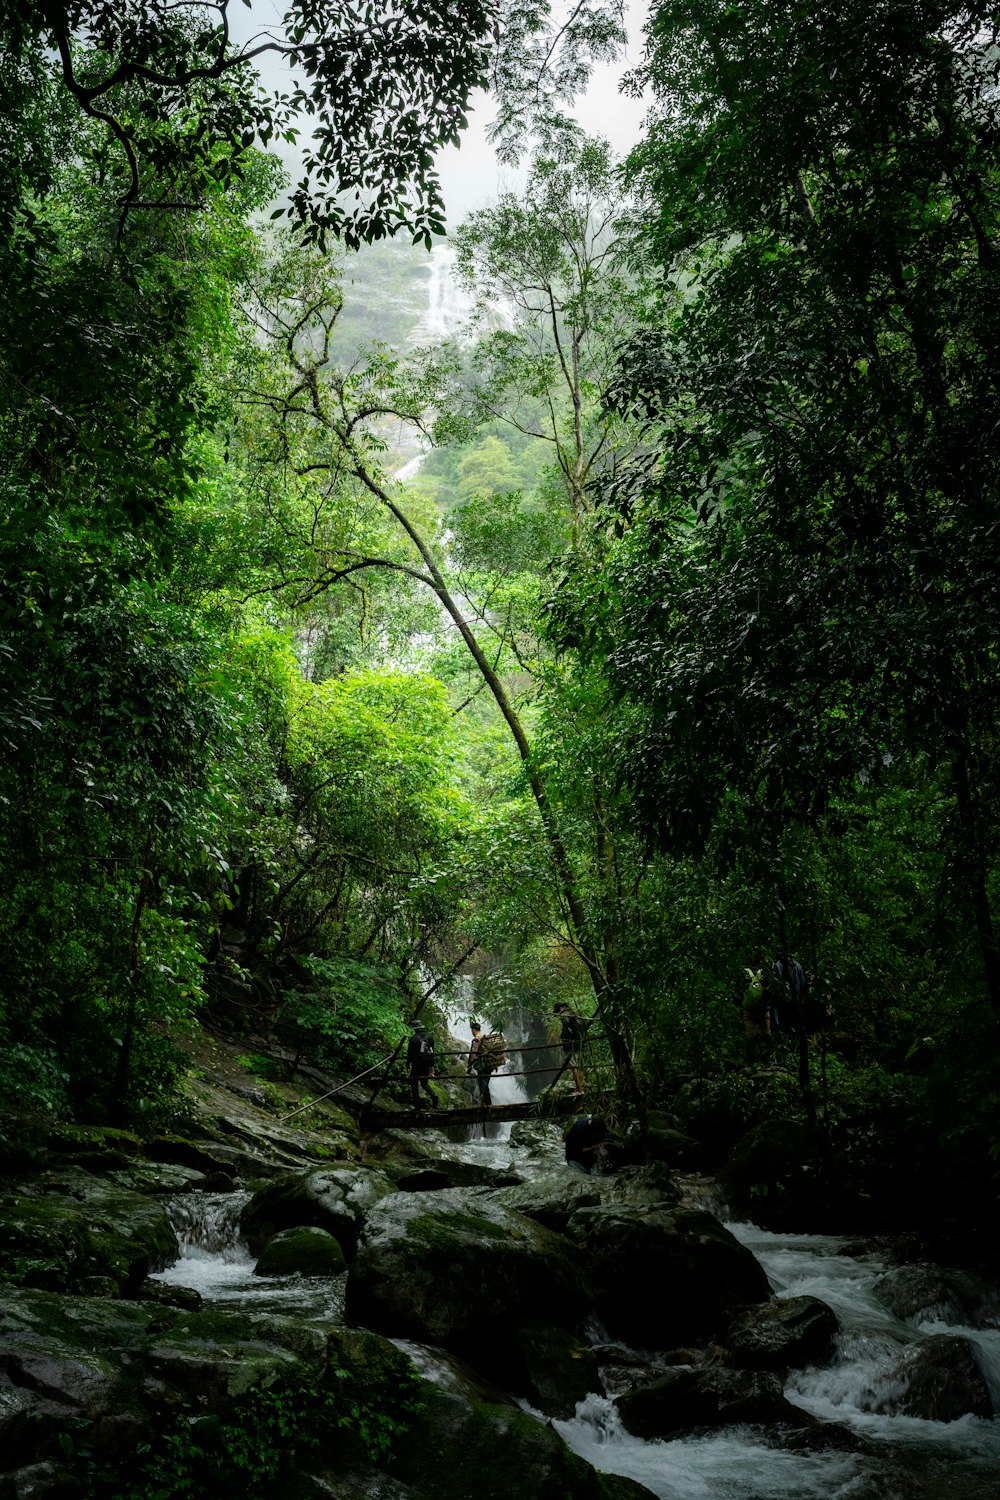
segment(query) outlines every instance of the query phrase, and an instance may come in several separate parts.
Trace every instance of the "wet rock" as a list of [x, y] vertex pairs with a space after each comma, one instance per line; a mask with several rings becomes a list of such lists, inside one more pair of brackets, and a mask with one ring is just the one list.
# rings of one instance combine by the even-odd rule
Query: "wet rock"
[[515, 1494], [518, 1500], [653, 1500], [648, 1490], [633, 1481], [599, 1473], [570, 1450], [554, 1430], [516, 1409], [467, 1402], [445, 1391], [431, 1392], [420, 1420], [420, 1441], [408, 1444], [385, 1467], [391, 1475], [412, 1486], [426, 1500], [508, 1500]]
[[679, 1203], [682, 1195], [669, 1168], [662, 1162], [655, 1160], [644, 1165], [628, 1167], [609, 1177], [601, 1179], [603, 1198], [608, 1202], [636, 1208], [669, 1208]]
[[782, 1392], [780, 1378], [769, 1372], [738, 1371], [716, 1367], [702, 1370], [672, 1369], [648, 1384], [639, 1386], [618, 1398], [616, 1403], [624, 1426], [635, 1435], [649, 1439], [697, 1428], [747, 1424], [771, 1427], [778, 1425], [805, 1426], [815, 1421], [786, 1400]]
[[377, 1171], [347, 1166], [324, 1168], [284, 1175], [261, 1188], [244, 1208], [240, 1220], [241, 1232], [254, 1253], [259, 1254], [267, 1242], [283, 1228], [314, 1227], [326, 1230], [338, 1240], [346, 1256], [354, 1254], [365, 1213], [381, 1199], [394, 1191], [394, 1185], [387, 1176]]
[[648, 1125], [643, 1143], [647, 1159], [660, 1161], [672, 1166], [688, 1170], [698, 1170], [707, 1158], [704, 1146], [692, 1136], [680, 1130]]
[[485, 1338], [495, 1324], [515, 1316], [540, 1316], [568, 1327], [590, 1305], [592, 1294], [584, 1257], [563, 1238], [484, 1196], [470, 1203], [468, 1196], [455, 1190], [433, 1195], [398, 1194], [381, 1200], [368, 1214], [358, 1252], [347, 1279], [347, 1310], [352, 1319], [401, 1337], [463, 1348]]
[[640, 1348], [662, 1348], [716, 1336], [742, 1307], [769, 1300], [770, 1293], [766, 1277], [756, 1258], [712, 1216], [704, 1211], [626, 1208], [613, 1205], [578, 1210], [569, 1221], [566, 1234], [591, 1256], [598, 1290], [596, 1308], [611, 1333]]
[[688, 1358], [653, 1359], [618, 1345], [596, 1346], [593, 1351], [597, 1360], [600, 1381], [606, 1395], [613, 1398], [658, 1379], [664, 1372], [666, 1367], [673, 1364], [689, 1364], [693, 1367], [698, 1361], [693, 1351]]
[[418, 1183], [417, 1191], [429, 1185], [431, 1173], [442, 1187], [492, 1187], [521, 1181], [520, 1175], [508, 1165], [498, 1165], [487, 1162], [456, 1159], [447, 1155], [447, 1144], [442, 1132], [433, 1129], [419, 1132], [388, 1128], [370, 1139], [367, 1148], [367, 1158], [376, 1163], [404, 1191], [413, 1190], [412, 1184]]
[[954, 1421], [966, 1415], [989, 1418], [994, 1415], [989, 1389], [979, 1367], [971, 1340], [957, 1335], [936, 1335], [908, 1347], [896, 1365], [863, 1393], [858, 1403], [861, 1409], [893, 1415], [903, 1415], [944, 1422]]
[[203, 1297], [196, 1289], [168, 1283], [149, 1278], [138, 1288], [136, 1295], [137, 1300], [152, 1302], [164, 1306], [173, 1307], [188, 1311], [196, 1311], [203, 1306]]
[[489, 1357], [496, 1379], [550, 1417], [571, 1418], [579, 1402], [592, 1392], [603, 1393], [595, 1354], [588, 1346], [568, 1331], [538, 1320], [518, 1319], [491, 1342]]
[[268, 1242], [254, 1268], [254, 1274], [259, 1276], [278, 1277], [294, 1275], [315, 1276], [336, 1276], [346, 1268], [344, 1253], [337, 1239], [326, 1230], [306, 1225], [281, 1231]]
[[[190, 1167], [215, 1180], [223, 1179], [232, 1186], [234, 1175], [231, 1165], [210, 1151], [180, 1136], [156, 1136], [146, 1144], [145, 1153], [150, 1161]], [[213, 1192], [225, 1189], [213, 1187]]]
[[924, 1265], [909, 1265], [891, 1268], [873, 1283], [873, 1293], [895, 1316], [916, 1324], [936, 1321], [973, 1327], [983, 1327], [995, 1322], [1000, 1314], [1000, 1292], [969, 1272]]
[[634, 1208], [660, 1208], [673, 1206], [680, 1200], [680, 1191], [663, 1163], [653, 1162], [640, 1167], [630, 1167], [608, 1176], [585, 1175], [563, 1164], [519, 1186], [499, 1190], [492, 1195], [494, 1199], [559, 1233], [564, 1232], [572, 1216], [580, 1209], [615, 1203]]
[[603, 1183], [611, 1179], [590, 1178], [568, 1167], [564, 1164], [519, 1186], [498, 1190], [490, 1195], [492, 1200], [528, 1217], [557, 1233], [563, 1233], [571, 1217], [579, 1208], [599, 1206], [604, 1200]]
[[564, 1159], [563, 1131], [559, 1125], [539, 1120], [528, 1119], [514, 1122], [511, 1128], [510, 1140], [511, 1145], [531, 1159], [537, 1161], [550, 1159], [557, 1163], [562, 1163]]
[[94, 1276], [112, 1284], [104, 1290], [110, 1294], [133, 1294], [151, 1271], [162, 1270], [178, 1256], [177, 1240], [162, 1204], [74, 1168], [64, 1173], [42, 1175], [27, 1186], [23, 1195], [9, 1197], [0, 1208], [0, 1267], [23, 1285], [52, 1290], [80, 1290]]
[[470, 1400], [496, 1405], [516, 1407], [517, 1403], [509, 1393], [496, 1384], [494, 1380], [451, 1351], [410, 1341], [395, 1339], [393, 1344], [407, 1355], [419, 1373], [439, 1388]]
[[[321, 1394], [324, 1383], [375, 1411], [395, 1411], [401, 1389], [416, 1379], [406, 1358], [387, 1341], [360, 1329], [323, 1329], [291, 1318], [207, 1308], [191, 1314], [148, 1302], [101, 1301], [10, 1288], [0, 1307], [0, 1495], [17, 1494], [25, 1472], [61, 1453], [65, 1436], [83, 1441], [78, 1455], [70, 1444], [64, 1466], [76, 1476], [79, 1496], [87, 1496], [89, 1464], [120, 1473], [117, 1492], [125, 1493], [134, 1473], [136, 1443], [155, 1444], [178, 1420], [223, 1417], [253, 1424], [257, 1407], [246, 1402], [249, 1393], [315, 1387]], [[356, 1456], [364, 1454], [359, 1415], [346, 1425], [337, 1446]]]
[[743, 1312], [731, 1325], [725, 1340], [735, 1364], [745, 1367], [783, 1371], [796, 1366], [822, 1362], [829, 1357], [839, 1325], [836, 1315], [827, 1304], [810, 1295], [778, 1300]]

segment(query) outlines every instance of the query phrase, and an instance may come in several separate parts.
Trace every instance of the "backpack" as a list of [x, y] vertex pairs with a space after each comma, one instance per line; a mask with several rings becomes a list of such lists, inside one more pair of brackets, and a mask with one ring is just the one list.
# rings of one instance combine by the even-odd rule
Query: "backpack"
[[420, 1034], [419, 1043], [419, 1051], [420, 1055], [425, 1057], [434, 1055], [434, 1041], [432, 1036], [428, 1033]]
[[484, 1071], [488, 1073], [493, 1072], [506, 1064], [508, 1057], [506, 1041], [502, 1033], [492, 1032], [483, 1037], [478, 1054], [478, 1058]]

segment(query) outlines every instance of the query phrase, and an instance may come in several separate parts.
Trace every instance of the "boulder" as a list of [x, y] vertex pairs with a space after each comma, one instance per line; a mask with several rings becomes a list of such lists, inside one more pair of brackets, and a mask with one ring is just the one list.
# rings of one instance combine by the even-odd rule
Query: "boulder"
[[354, 1254], [365, 1213], [381, 1199], [394, 1191], [394, 1184], [382, 1172], [345, 1166], [315, 1168], [310, 1171], [284, 1174], [258, 1190], [244, 1208], [240, 1220], [241, 1231], [252, 1251], [257, 1255], [275, 1234], [286, 1228], [313, 1227], [324, 1229], [335, 1237], [348, 1257]]
[[972, 1341], [957, 1335], [936, 1335], [908, 1347], [894, 1366], [870, 1385], [859, 1400], [860, 1409], [895, 1415], [903, 1415], [944, 1422], [954, 1421], [966, 1415], [991, 1418], [994, 1412], [988, 1385], [979, 1367]]
[[516, 1319], [490, 1342], [489, 1359], [494, 1378], [550, 1417], [568, 1418], [573, 1416], [579, 1402], [592, 1392], [602, 1392], [596, 1357], [592, 1349], [568, 1331], [538, 1320]]
[[429, 1189], [432, 1180], [440, 1187], [487, 1187], [519, 1183], [522, 1179], [509, 1163], [505, 1165], [460, 1159], [448, 1155], [448, 1139], [437, 1128], [418, 1132], [389, 1128], [370, 1138], [367, 1144], [367, 1159], [374, 1162], [404, 1191]]
[[771, 1297], [766, 1276], [753, 1255], [707, 1211], [628, 1208], [613, 1204], [578, 1210], [570, 1219], [566, 1233], [591, 1257], [597, 1289], [596, 1309], [611, 1333], [640, 1348], [660, 1348], [715, 1337], [743, 1307], [763, 1302]]
[[652, 1162], [640, 1167], [629, 1167], [609, 1176], [586, 1175], [565, 1165], [546, 1171], [517, 1186], [499, 1189], [491, 1197], [559, 1233], [564, 1232], [572, 1215], [580, 1209], [608, 1204], [637, 1208], [657, 1208], [672, 1207], [679, 1201], [680, 1191], [668, 1169], [662, 1163]]
[[646, 1158], [690, 1171], [697, 1171], [705, 1163], [706, 1153], [704, 1145], [686, 1132], [670, 1128], [662, 1128], [650, 1123], [642, 1140]]
[[839, 1325], [833, 1309], [819, 1299], [808, 1295], [778, 1300], [746, 1310], [732, 1322], [725, 1340], [735, 1364], [744, 1367], [784, 1371], [796, 1366], [821, 1363], [829, 1357]]
[[630, 1166], [609, 1177], [601, 1179], [604, 1201], [634, 1208], [671, 1208], [680, 1202], [682, 1194], [666, 1164], [656, 1159], [641, 1166]]
[[984, 1327], [996, 1322], [1000, 1316], [1000, 1292], [969, 1272], [924, 1265], [905, 1265], [891, 1268], [873, 1283], [874, 1296], [897, 1317], [915, 1324], [937, 1321], [973, 1327]]
[[287, 1317], [212, 1309], [190, 1314], [144, 1302], [101, 1302], [12, 1288], [0, 1307], [0, 1495], [54, 1500], [91, 1494], [95, 1472], [103, 1493], [218, 1493], [233, 1480], [230, 1453], [217, 1442], [222, 1420], [256, 1492], [365, 1500], [506, 1500], [515, 1474], [518, 1500], [650, 1500], [642, 1486], [602, 1476], [569, 1451], [556, 1432], [499, 1398], [495, 1402], [421, 1379], [406, 1354], [375, 1334], [360, 1329], [319, 1327]]
[[646, 1439], [659, 1438], [700, 1427], [750, 1424], [771, 1427], [781, 1424], [804, 1427], [816, 1421], [784, 1398], [779, 1377], [771, 1372], [730, 1370], [719, 1367], [700, 1369], [671, 1369], [649, 1384], [641, 1385], [617, 1398], [616, 1405], [626, 1430]]
[[7, 1277], [27, 1286], [53, 1290], [75, 1290], [95, 1277], [111, 1283], [112, 1292], [134, 1294], [150, 1273], [168, 1267], [178, 1256], [178, 1243], [163, 1204], [75, 1168], [62, 1173], [47, 1173], [34, 1180], [21, 1196], [6, 1198], [0, 1208], [0, 1267]]
[[463, 1192], [447, 1191], [433, 1195], [398, 1194], [381, 1200], [368, 1214], [356, 1258], [348, 1274], [346, 1307], [351, 1318], [392, 1335], [466, 1349], [480, 1347], [493, 1328], [513, 1316], [541, 1317], [568, 1327], [588, 1308], [593, 1298], [584, 1256], [563, 1238], [483, 1195], [471, 1202]]
[[537, 1119], [515, 1121], [511, 1127], [510, 1144], [533, 1161], [550, 1160], [558, 1165], [564, 1162], [563, 1129], [557, 1124]]
[[146, 1145], [145, 1154], [150, 1161], [190, 1167], [202, 1173], [213, 1182], [212, 1191], [225, 1190], [214, 1185], [219, 1179], [228, 1180], [231, 1187], [234, 1175], [231, 1164], [204, 1148], [180, 1136], [164, 1135], [153, 1137]]
[[278, 1277], [293, 1275], [314, 1276], [336, 1276], [346, 1268], [344, 1253], [337, 1239], [326, 1230], [311, 1226], [301, 1226], [278, 1232], [266, 1245], [254, 1269], [254, 1274], [259, 1276]]
[[597, 1360], [599, 1378], [605, 1395], [611, 1398], [618, 1397], [640, 1385], [647, 1384], [659, 1378], [668, 1366], [680, 1363], [694, 1365], [701, 1362], [693, 1351], [673, 1351], [669, 1358], [651, 1357], [626, 1348], [620, 1345], [597, 1345], [593, 1351]]
[[420, 1441], [402, 1445], [385, 1467], [393, 1478], [404, 1480], [423, 1500], [506, 1500], [516, 1495], [517, 1500], [653, 1500], [650, 1491], [634, 1481], [600, 1473], [569, 1449], [555, 1430], [518, 1410], [467, 1401], [446, 1391], [430, 1390], [420, 1420]]
[[489, 1195], [490, 1199], [531, 1219], [557, 1233], [563, 1233], [572, 1215], [580, 1208], [599, 1206], [604, 1200], [603, 1184], [612, 1180], [587, 1176], [563, 1164], [536, 1177], [521, 1185], [497, 1190]]

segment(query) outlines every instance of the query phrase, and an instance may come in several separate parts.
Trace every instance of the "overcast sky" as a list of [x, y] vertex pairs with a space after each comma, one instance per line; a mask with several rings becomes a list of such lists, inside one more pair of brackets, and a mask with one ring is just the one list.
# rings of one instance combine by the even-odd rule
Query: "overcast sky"
[[[473, 209], [482, 206], [516, 178], [509, 168], [501, 168], [485, 136], [492, 112], [489, 99], [484, 95], [472, 116], [460, 148], [445, 148], [437, 159], [451, 228]], [[625, 7], [630, 21], [630, 44], [626, 55], [616, 65], [597, 68], [589, 92], [579, 100], [574, 112], [589, 133], [606, 136], [618, 154], [624, 154], [639, 137], [645, 108], [642, 103], [619, 94], [619, 80], [626, 70], [637, 63], [641, 54], [641, 27], [646, 14], [646, 4], [634, 3]], [[252, 9], [236, 8], [231, 18], [233, 37], [246, 41], [266, 29], [280, 35], [280, 21], [286, 7], [281, 0], [253, 0]], [[257, 63], [266, 86], [276, 89], [288, 89], [288, 74], [283, 63], [265, 54]], [[297, 163], [291, 153], [282, 151], [293, 177], [298, 175]]]
[[[459, 148], [446, 148], [439, 154], [438, 161], [448, 212], [449, 224], [454, 225], [467, 213], [488, 201], [511, 180], [511, 170], [500, 167], [486, 139], [486, 131], [492, 112], [489, 99], [484, 96], [472, 118]], [[605, 136], [619, 156], [624, 154], [639, 138], [646, 107], [642, 102], [619, 93], [621, 75], [641, 60], [641, 26], [646, 7], [633, 5], [627, 8], [634, 23], [630, 26], [630, 43], [627, 53], [616, 65], [596, 68], [590, 89], [578, 102], [573, 112], [590, 134]]]

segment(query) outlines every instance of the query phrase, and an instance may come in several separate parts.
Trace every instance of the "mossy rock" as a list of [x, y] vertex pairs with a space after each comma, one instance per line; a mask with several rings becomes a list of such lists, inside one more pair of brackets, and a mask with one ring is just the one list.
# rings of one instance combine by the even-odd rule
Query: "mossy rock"
[[767, 1227], [793, 1229], [811, 1221], [825, 1197], [819, 1181], [816, 1151], [805, 1126], [796, 1121], [765, 1121], [750, 1130], [735, 1146], [718, 1176], [719, 1186], [734, 1214], [747, 1216]]
[[204, 1147], [182, 1136], [170, 1135], [155, 1136], [146, 1144], [145, 1155], [150, 1161], [189, 1167], [213, 1179], [223, 1177], [232, 1183], [234, 1175], [231, 1165]]
[[54, 1128], [47, 1135], [45, 1145], [51, 1153], [70, 1157], [81, 1152], [91, 1153], [98, 1152], [106, 1148], [127, 1157], [136, 1157], [142, 1155], [143, 1145], [139, 1136], [133, 1132], [104, 1126], [85, 1126], [66, 1123]]
[[574, 1415], [578, 1403], [591, 1393], [602, 1391], [596, 1356], [591, 1348], [569, 1331], [539, 1320], [517, 1319], [490, 1342], [486, 1363], [492, 1376], [548, 1416], [564, 1419]]
[[346, 1269], [346, 1259], [339, 1243], [328, 1231], [310, 1225], [281, 1231], [271, 1239], [263, 1251], [254, 1269], [255, 1276], [280, 1277], [293, 1275], [314, 1276], [336, 1276]]
[[651, 1492], [633, 1481], [600, 1473], [569, 1449], [554, 1429], [515, 1409], [465, 1401], [459, 1396], [430, 1388], [420, 1421], [418, 1441], [408, 1442], [386, 1467], [391, 1476], [413, 1486], [425, 1500], [508, 1500], [515, 1494], [518, 1500], [652, 1500]]
[[765, 1273], [750, 1251], [708, 1212], [635, 1208], [612, 1205], [578, 1210], [569, 1222], [567, 1233], [591, 1257], [597, 1289], [597, 1311], [612, 1333], [639, 1347], [665, 1348], [716, 1337], [743, 1307], [767, 1301], [771, 1295]]
[[258, 1254], [274, 1235], [284, 1229], [296, 1227], [314, 1227], [324, 1229], [338, 1240], [346, 1256], [353, 1256], [366, 1213], [380, 1200], [394, 1191], [394, 1185], [384, 1173], [363, 1168], [343, 1166], [314, 1168], [304, 1172], [286, 1173], [261, 1187], [242, 1211], [240, 1229], [251, 1249]]
[[619, 1397], [616, 1404], [624, 1426], [634, 1435], [647, 1439], [663, 1438], [698, 1428], [749, 1424], [772, 1428], [778, 1425], [807, 1426], [815, 1420], [791, 1404], [783, 1395], [780, 1379], [774, 1373], [741, 1371], [714, 1368], [709, 1370], [671, 1369], [662, 1376]]
[[354, 1319], [393, 1335], [472, 1352], [488, 1330], [515, 1316], [539, 1317], [569, 1328], [590, 1305], [593, 1297], [584, 1255], [562, 1237], [483, 1195], [470, 1201], [467, 1194], [454, 1190], [432, 1195], [398, 1194], [383, 1200], [369, 1213], [356, 1259], [347, 1278], [347, 1310]]
[[[26, 1286], [55, 1291], [83, 1290], [94, 1277], [112, 1284], [117, 1293], [134, 1294], [150, 1272], [163, 1269], [177, 1257], [177, 1240], [163, 1209], [158, 1211], [142, 1199], [133, 1223], [128, 1222], [128, 1209], [111, 1219], [107, 1215], [108, 1205], [69, 1208], [54, 1199], [15, 1198], [0, 1208], [0, 1277]], [[138, 1195], [127, 1195], [129, 1201]]]

